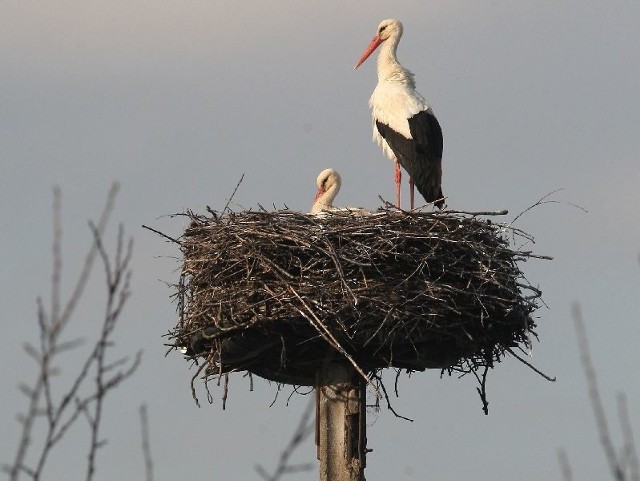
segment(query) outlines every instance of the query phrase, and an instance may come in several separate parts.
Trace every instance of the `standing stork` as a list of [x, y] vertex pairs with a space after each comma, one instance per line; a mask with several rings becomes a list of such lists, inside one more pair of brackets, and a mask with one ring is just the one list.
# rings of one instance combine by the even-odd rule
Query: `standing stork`
[[373, 123], [373, 136], [384, 152], [395, 164], [396, 204], [400, 207], [401, 166], [408, 172], [410, 179], [410, 196], [411, 210], [414, 206], [414, 184], [427, 202], [433, 202], [438, 208], [442, 209], [444, 202], [441, 186], [442, 171], [441, 166], [443, 143], [441, 128], [429, 104], [415, 89], [414, 75], [399, 63], [396, 56], [397, 47], [403, 32], [402, 22], [395, 19], [387, 19], [380, 22], [376, 34], [354, 67], [356, 69], [375, 51], [378, 46], [382, 45], [377, 62], [378, 82], [369, 102], [372, 111]]

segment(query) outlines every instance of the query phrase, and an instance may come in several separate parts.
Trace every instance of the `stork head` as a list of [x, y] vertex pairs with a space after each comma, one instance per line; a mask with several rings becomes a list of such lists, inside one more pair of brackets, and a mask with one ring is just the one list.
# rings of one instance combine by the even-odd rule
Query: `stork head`
[[402, 23], [396, 19], [386, 19], [381, 22], [377, 28], [377, 32], [365, 50], [356, 64], [354, 70], [358, 68], [376, 49], [381, 43], [391, 38], [398, 39], [402, 36], [403, 30]]
[[338, 193], [341, 185], [341, 179], [339, 174], [333, 169], [328, 168], [321, 172], [317, 178], [317, 183], [318, 189], [310, 212], [314, 214], [327, 210], [334, 210], [333, 201]]
[[339, 191], [341, 184], [341, 178], [338, 172], [331, 168], [327, 168], [320, 173], [317, 178], [317, 185], [318, 189], [314, 199], [314, 203], [325, 193], [333, 188], [334, 188], [336, 193]]

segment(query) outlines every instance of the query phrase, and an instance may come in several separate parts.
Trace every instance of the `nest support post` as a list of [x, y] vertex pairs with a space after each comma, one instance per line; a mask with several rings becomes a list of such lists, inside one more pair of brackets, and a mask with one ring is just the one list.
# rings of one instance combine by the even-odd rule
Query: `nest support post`
[[366, 384], [347, 361], [332, 361], [325, 363], [322, 369], [318, 371], [316, 390], [316, 441], [320, 470], [320, 481], [365, 481], [364, 472], [366, 464]]

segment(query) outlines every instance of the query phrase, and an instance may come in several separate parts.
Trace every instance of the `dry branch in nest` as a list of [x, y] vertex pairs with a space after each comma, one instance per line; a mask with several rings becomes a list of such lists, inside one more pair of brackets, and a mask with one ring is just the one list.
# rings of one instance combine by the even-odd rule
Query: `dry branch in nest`
[[184, 262], [177, 293], [180, 320], [170, 335], [174, 347], [185, 347], [191, 359], [202, 359], [205, 379], [233, 371], [246, 371], [272, 381], [297, 385], [314, 385], [318, 369], [329, 356], [343, 357], [365, 376], [387, 367], [417, 371], [434, 368], [468, 372], [492, 366], [515, 347], [527, 346], [536, 326], [531, 313], [537, 308], [541, 292], [527, 282], [517, 264], [537, 255], [510, 247], [510, 240], [527, 235], [506, 225], [480, 218], [477, 214], [457, 212], [410, 213], [384, 209], [370, 216], [355, 216], [342, 211], [320, 217], [291, 211], [211, 213], [206, 216], [187, 213], [191, 221], [180, 241]]

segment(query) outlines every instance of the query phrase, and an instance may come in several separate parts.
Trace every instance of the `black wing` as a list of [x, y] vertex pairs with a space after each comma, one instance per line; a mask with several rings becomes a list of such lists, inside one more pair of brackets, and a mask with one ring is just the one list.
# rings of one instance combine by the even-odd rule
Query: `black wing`
[[432, 112], [424, 110], [408, 119], [412, 139], [408, 139], [392, 129], [386, 124], [376, 121], [376, 125], [380, 134], [386, 141], [402, 166], [412, 178], [416, 187], [427, 202], [433, 202], [441, 209], [445, 201], [437, 199], [442, 199], [441, 179], [442, 175], [441, 164], [443, 145], [442, 129]]

